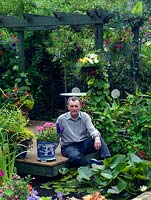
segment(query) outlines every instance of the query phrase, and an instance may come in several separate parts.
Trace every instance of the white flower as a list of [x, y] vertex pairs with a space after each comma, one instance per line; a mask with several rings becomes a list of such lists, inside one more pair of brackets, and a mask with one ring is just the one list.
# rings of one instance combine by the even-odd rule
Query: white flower
[[94, 58], [94, 63], [98, 63], [100, 61], [96, 58]]
[[93, 53], [89, 54], [87, 54], [84, 58], [80, 58], [79, 61], [80, 63], [84, 64], [88, 64], [92, 65], [100, 63], [99, 62], [99, 56], [97, 54]]
[[141, 186], [140, 187], [140, 191], [143, 192], [147, 190], [147, 186], [143, 185]]
[[92, 59], [94, 59], [98, 57], [98, 55], [93, 53], [88, 55], [90, 56], [89, 57]]
[[146, 43], [147, 46], [151, 46], [151, 41], [149, 41], [147, 42]]
[[94, 64], [94, 61], [90, 58], [88, 58], [88, 62], [91, 64]]

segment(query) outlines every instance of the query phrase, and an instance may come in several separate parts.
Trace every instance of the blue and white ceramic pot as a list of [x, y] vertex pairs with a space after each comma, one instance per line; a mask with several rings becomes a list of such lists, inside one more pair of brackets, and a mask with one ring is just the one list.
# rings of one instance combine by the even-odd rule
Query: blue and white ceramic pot
[[56, 156], [55, 151], [58, 145], [58, 143], [56, 142], [40, 141], [37, 141], [37, 160], [46, 162], [48, 161], [52, 161], [56, 160]]

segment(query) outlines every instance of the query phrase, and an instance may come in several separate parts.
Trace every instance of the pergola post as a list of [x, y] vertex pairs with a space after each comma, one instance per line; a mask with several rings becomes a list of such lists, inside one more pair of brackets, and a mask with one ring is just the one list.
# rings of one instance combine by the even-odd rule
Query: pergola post
[[20, 61], [19, 62], [19, 67], [21, 71], [25, 71], [25, 63], [24, 48], [24, 31], [18, 31], [19, 45], [19, 57]]
[[102, 49], [103, 51], [103, 23], [100, 24], [95, 26], [96, 27], [95, 38], [95, 48], [98, 49]]
[[133, 43], [132, 41], [133, 48], [132, 61], [133, 71], [134, 83], [135, 81], [134, 86], [134, 90], [135, 88], [135, 86], [140, 87], [140, 72], [141, 68], [140, 70], [139, 55], [139, 43], [140, 45], [139, 39], [140, 27], [143, 25], [144, 19], [140, 17], [140, 18], [133, 19], [130, 21], [129, 21], [132, 28], [131, 28], [133, 35]]

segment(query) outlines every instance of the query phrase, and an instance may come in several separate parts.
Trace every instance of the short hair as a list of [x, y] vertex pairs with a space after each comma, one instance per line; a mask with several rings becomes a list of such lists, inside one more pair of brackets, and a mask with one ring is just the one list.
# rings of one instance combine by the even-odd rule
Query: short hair
[[68, 105], [70, 101], [74, 101], [78, 100], [80, 103], [80, 98], [76, 96], [71, 96], [73, 97], [69, 97], [67, 101], [67, 105]]

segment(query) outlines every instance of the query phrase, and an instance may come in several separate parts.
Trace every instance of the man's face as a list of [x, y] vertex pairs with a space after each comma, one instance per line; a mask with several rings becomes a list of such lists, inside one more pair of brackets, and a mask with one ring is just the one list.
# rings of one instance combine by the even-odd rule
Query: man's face
[[75, 118], [78, 116], [78, 112], [79, 112], [81, 108], [80, 103], [78, 100], [74, 101], [70, 100], [72, 101], [69, 101], [68, 105], [68, 109], [70, 112], [72, 117]]

